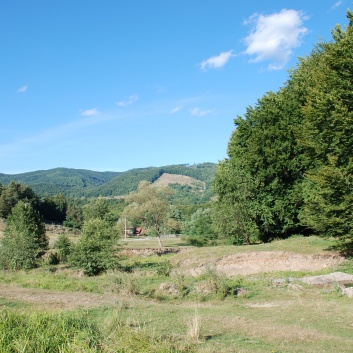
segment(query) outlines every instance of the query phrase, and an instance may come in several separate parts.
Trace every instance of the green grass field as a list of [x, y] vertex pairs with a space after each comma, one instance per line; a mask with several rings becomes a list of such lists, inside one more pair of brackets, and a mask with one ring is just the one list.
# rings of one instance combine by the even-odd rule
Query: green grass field
[[[306, 275], [326, 273], [338, 270], [353, 274], [353, 260], [347, 260], [334, 268], [327, 268], [316, 271], [288, 271], [261, 273], [229, 278], [211, 268], [196, 277], [184, 271], [183, 262], [192, 259], [194, 265], [207, 261], [213, 261], [232, 254], [253, 251], [266, 251], [293, 252], [299, 254], [327, 254], [334, 242], [314, 237], [295, 237], [266, 244], [247, 246], [221, 246], [205, 248], [191, 248], [176, 254], [144, 256], [138, 255], [121, 258], [121, 271], [112, 271], [97, 277], [85, 277], [79, 272], [63, 266], [45, 266], [32, 271], [0, 272], [0, 352], [9, 352], [207, 352], [227, 353], [234, 352], [341, 352], [352, 352], [353, 342], [353, 323], [352, 299], [342, 295], [338, 286], [316, 287], [297, 281], [274, 284], [274, 279], [294, 277], [298, 279]], [[156, 239], [142, 240], [130, 239], [124, 247], [142, 249], [141, 242], [152, 242]], [[168, 246], [184, 246], [177, 237], [164, 240]]]

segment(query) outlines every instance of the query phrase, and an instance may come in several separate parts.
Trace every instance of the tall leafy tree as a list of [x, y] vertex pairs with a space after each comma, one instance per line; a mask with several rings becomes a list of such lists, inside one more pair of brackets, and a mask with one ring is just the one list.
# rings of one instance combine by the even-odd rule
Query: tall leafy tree
[[[221, 217], [222, 213], [228, 214], [228, 222], [232, 219], [232, 212], [237, 214], [237, 224], [248, 229], [248, 234], [254, 234], [254, 222], [261, 239], [266, 241], [276, 237], [284, 237], [302, 230], [298, 220], [298, 212], [302, 203], [301, 186], [306, 161], [302, 147], [297, 143], [296, 132], [302, 121], [301, 102], [297, 98], [298, 92], [290, 80], [286, 86], [276, 93], [270, 92], [263, 96], [254, 107], [248, 107], [245, 116], [235, 119], [236, 128], [228, 145], [228, 151], [229, 159], [219, 166], [215, 182], [216, 191], [220, 196], [220, 201], [216, 203], [216, 213]], [[227, 204], [231, 205], [233, 210], [227, 209]], [[218, 221], [218, 227], [222, 224]]]
[[29, 269], [35, 267], [39, 258], [41, 257], [48, 248], [48, 239], [46, 235], [44, 225], [38, 212], [27, 202], [19, 201], [13, 209], [11, 214], [7, 220], [7, 225], [0, 249], [1, 266], [6, 269], [12, 269], [16, 270], [23, 269]]
[[49, 196], [51, 195], [46, 194], [44, 198], [40, 203], [40, 211], [43, 217], [48, 220], [61, 223], [65, 220], [66, 216], [67, 208], [67, 200], [64, 194], [58, 194], [54, 196]]
[[234, 244], [249, 244], [253, 241], [258, 240], [259, 231], [256, 221], [257, 221], [258, 207], [255, 190], [255, 184], [249, 173], [245, 171], [242, 164], [237, 160], [229, 159], [219, 163], [214, 184], [214, 188], [217, 193], [218, 197], [212, 208], [212, 227], [220, 238], [228, 238]]
[[139, 184], [138, 190], [136, 192], [132, 192], [124, 199], [128, 204], [123, 212], [124, 216], [127, 216], [131, 222], [135, 223], [147, 228], [150, 235], [156, 236], [160, 247], [162, 247], [161, 236], [163, 234], [168, 230], [168, 224], [171, 218], [171, 207], [167, 200], [167, 190], [154, 187], [148, 181], [144, 181]]
[[263, 96], [254, 107], [249, 107], [244, 117], [238, 117], [235, 121], [236, 129], [231, 138], [228, 149], [229, 158], [219, 165], [215, 183], [215, 187], [219, 197], [214, 211], [222, 221], [222, 214], [229, 228], [236, 224], [232, 216], [238, 214], [244, 215], [245, 224], [249, 225], [254, 221], [262, 240], [286, 236], [298, 232], [316, 232], [322, 235], [335, 236], [347, 245], [353, 246], [352, 216], [353, 182], [353, 156], [352, 152], [353, 138], [353, 14], [348, 11], [349, 26], [344, 30], [338, 25], [332, 32], [333, 38], [332, 42], [318, 44], [308, 57], [300, 59], [297, 68], [291, 70], [289, 79], [277, 93], [270, 92]]
[[0, 197], [0, 215], [2, 218], [6, 218], [10, 215], [12, 208], [16, 205], [18, 201], [22, 200], [27, 202], [31, 204], [37, 210], [39, 206], [39, 199], [32, 189], [27, 186], [23, 184], [12, 181], [7, 187], [2, 190]]
[[100, 197], [101, 198], [95, 198], [91, 199], [89, 203], [84, 206], [83, 207], [83, 219], [86, 221], [90, 219], [94, 219], [96, 218], [108, 220], [111, 219], [110, 210], [108, 201], [104, 198]]
[[81, 228], [81, 227], [83, 223], [83, 214], [82, 209], [80, 206], [72, 204], [68, 206], [66, 213], [66, 217], [64, 222], [63, 223], [64, 226], [72, 228]]
[[345, 247], [353, 248], [353, 148], [353, 13], [348, 11], [347, 16], [350, 23], [344, 31], [339, 25], [332, 32], [333, 42], [319, 44], [314, 53], [317, 59], [316, 64], [312, 69], [312, 75], [310, 84], [307, 90], [307, 101], [303, 109], [306, 119], [303, 127], [300, 141], [306, 150], [307, 156], [316, 161], [315, 167], [309, 170], [306, 176], [305, 187], [305, 204], [300, 215], [302, 223], [307, 225], [314, 229], [318, 234], [337, 237]]

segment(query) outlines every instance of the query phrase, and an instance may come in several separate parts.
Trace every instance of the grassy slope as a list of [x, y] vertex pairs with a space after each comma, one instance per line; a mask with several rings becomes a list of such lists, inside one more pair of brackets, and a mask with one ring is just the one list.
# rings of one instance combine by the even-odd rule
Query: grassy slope
[[[175, 274], [170, 278], [156, 272], [162, 263], [178, 261], [186, 256], [202, 260], [206, 257], [212, 259], [235, 252], [255, 250], [289, 251], [310, 254], [326, 252], [333, 242], [314, 237], [306, 238], [296, 237], [287, 240], [249, 247], [231, 247], [195, 248], [187, 252], [173, 255], [130, 258], [124, 261], [125, 265], [131, 264], [133, 273], [111, 273], [95, 278], [78, 277], [74, 271], [49, 272], [43, 268], [32, 272], [0, 273], [0, 283], [12, 283], [32, 288], [47, 288], [51, 290], [86, 291], [102, 293], [117, 293], [117, 305], [99, 307], [87, 310], [85, 314], [92, 323], [99, 323], [103, 325], [117, 315], [120, 321], [138, 333], [164, 337], [165, 342], [187, 342], [190, 338], [189, 330], [196, 311], [200, 326], [199, 339], [185, 351], [195, 350], [199, 352], [318, 352], [351, 352], [353, 343], [352, 328], [352, 299], [342, 296], [337, 288], [319, 288], [307, 285], [292, 286], [287, 283], [277, 286], [272, 285], [271, 279], [286, 274], [257, 274], [238, 278], [239, 283], [246, 292], [238, 297], [230, 295], [224, 300], [217, 299], [217, 296], [191, 294], [184, 296], [158, 292], [161, 283], [182, 284], [190, 289], [197, 283], [208, 280], [204, 278], [193, 279]], [[0, 299], [0, 306], [11, 311], [19, 310], [40, 312], [38, 308], [7, 299]], [[105, 336], [107, 347], [113, 347], [112, 337]], [[353, 266], [351, 261], [347, 261], [345, 268], [351, 271]], [[135, 348], [135, 352], [145, 352], [147, 348]], [[148, 351], [158, 351], [149, 346]], [[137, 342], [135, 336], [131, 342]], [[167, 348], [159, 351], [168, 352]], [[131, 242], [127, 245], [132, 248]]]

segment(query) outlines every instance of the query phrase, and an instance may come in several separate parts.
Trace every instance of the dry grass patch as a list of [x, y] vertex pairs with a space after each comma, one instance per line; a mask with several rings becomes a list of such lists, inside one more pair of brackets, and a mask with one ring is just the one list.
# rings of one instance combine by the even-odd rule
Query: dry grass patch
[[163, 173], [161, 177], [156, 180], [153, 184], [153, 185], [158, 187], [163, 186], [161, 187], [167, 186], [171, 184], [188, 185], [192, 187], [195, 186], [200, 187], [205, 190], [205, 183], [194, 178], [188, 176], [175, 174]]

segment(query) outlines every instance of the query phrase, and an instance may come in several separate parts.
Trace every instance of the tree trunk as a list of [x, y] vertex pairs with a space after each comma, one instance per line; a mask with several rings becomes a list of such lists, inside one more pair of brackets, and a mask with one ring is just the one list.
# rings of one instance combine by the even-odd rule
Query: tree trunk
[[161, 240], [160, 235], [158, 235], [157, 238], [159, 245], [162, 249], [163, 246]]

